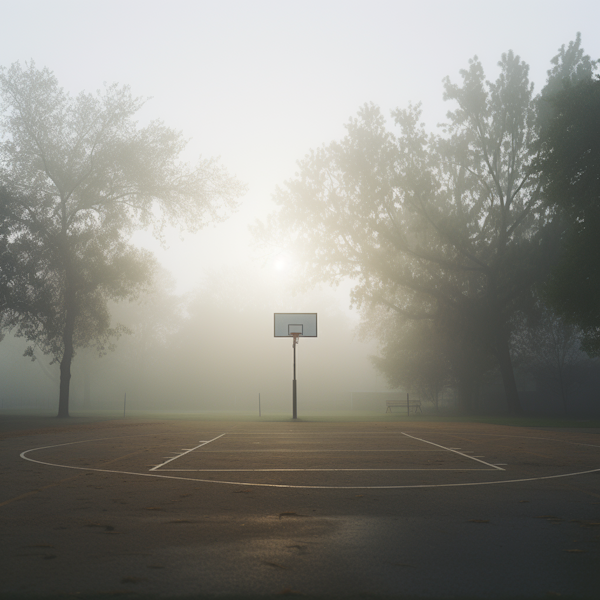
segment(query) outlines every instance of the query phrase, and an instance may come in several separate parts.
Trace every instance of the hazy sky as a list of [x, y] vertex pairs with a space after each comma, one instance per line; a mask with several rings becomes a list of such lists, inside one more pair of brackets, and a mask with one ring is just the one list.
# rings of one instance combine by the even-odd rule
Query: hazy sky
[[220, 156], [223, 164], [250, 187], [240, 211], [231, 221], [180, 241], [177, 236], [169, 238], [169, 251], [158, 253], [162, 263], [174, 271], [181, 291], [193, 287], [205, 268], [243, 263], [249, 258], [247, 224], [269, 213], [272, 190], [295, 173], [295, 163], [310, 149], [342, 136], [344, 124], [364, 102], [376, 102], [386, 113], [411, 101], [424, 103], [424, 118], [432, 127], [443, 118], [448, 107], [442, 102], [442, 80], [447, 74], [457, 81], [459, 71], [475, 53], [482, 59], [488, 76], [493, 79], [501, 53], [511, 49], [531, 65], [530, 76], [540, 90], [551, 58], [580, 31], [585, 49], [594, 59], [600, 57], [600, 1], [480, 1], [321, 1], [55, 0], [0, 0], [3, 29], [0, 38], [0, 64], [7, 66], [16, 61], [34, 61], [53, 70], [62, 85], [72, 93], [97, 90], [104, 82], [130, 84], [135, 95], [152, 98], [140, 116], [144, 119], [160, 118], [190, 139], [186, 159], [193, 161], [199, 155]]

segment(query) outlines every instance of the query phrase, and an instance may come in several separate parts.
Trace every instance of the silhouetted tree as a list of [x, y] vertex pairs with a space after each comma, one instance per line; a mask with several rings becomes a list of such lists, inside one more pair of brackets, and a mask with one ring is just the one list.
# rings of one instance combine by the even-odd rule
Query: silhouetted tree
[[[407, 392], [416, 392], [421, 399], [433, 402], [436, 412], [439, 410], [439, 394], [447, 386], [453, 382], [451, 364], [444, 340], [437, 336], [434, 324], [427, 320], [402, 321], [391, 319], [388, 311], [379, 311], [377, 336], [381, 342], [380, 356], [372, 356], [372, 363], [386, 378], [391, 388], [403, 387]], [[376, 317], [372, 313], [368, 318], [369, 328], [373, 327]]]
[[559, 69], [559, 64], [555, 68], [553, 85], [548, 85], [541, 96], [545, 119], [542, 131], [543, 152], [541, 165], [545, 183], [545, 190], [549, 205], [559, 212], [567, 225], [562, 245], [563, 254], [547, 286], [547, 295], [556, 310], [570, 322], [582, 327], [584, 334], [584, 347], [590, 352], [600, 356], [600, 242], [600, 120], [600, 80], [592, 75], [596, 63], [581, 55], [580, 37], [562, 52], [569, 69]]
[[[127, 392], [129, 401], [137, 402], [146, 395], [149, 395], [168, 380], [171, 390], [176, 388], [173, 376], [173, 364], [176, 360], [170, 343], [173, 335], [185, 326], [183, 299], [175, 294], [175, 281], [169, 272], [162, 268], [156, 268], [151, 286], [133, 302], [121, 303], [111, 307], [111, 313], [118, 322], [125, 324], [130, 333], [119, 345], [119, 351], [101, 359], [102, 365], [97, 361], [89, 361], [89, 373], [99, 370], [111, 372], [116, 380], [120, 381], [123, 392]], [[202, 344], [209, 346], [212, 340], [203, 337]]]
[[[8, 208], [12, 199], [5, 189], [0, 186], [0, 320], [8, 307], [8, 294], [13, 276], [12, 269], [12, 259], [8, 251], [9, 237], [9, 213]], [[0, 328], [0, 342], [4, 336]]]
[[[493, 357], [500, 370], [509, 412], [518, 413], [521, 409], [509, 350], [510, 316], [535, 283], [545, 277], [555, 245], [552, 219], [543, 202], [541, 179], [535, 165], [538, 131], [536, 106], [526, 64], [511, 52], [501, 56], [499, 76], [495, 82], [486, 81], [481, 63], [475, 57], [461, 74], [460, 86], [446, 79], [444, 97], [458, 107], [449, 113], [441, 135], [429, 135], [420, 121], [419, 106], [392, 112], [398, 134], [390, 132], [377, 106], [365, 105], [348, 124], [346, 138], [312, 152], [300, 162], [297, 176], [274, 194], [279, 210], [255, 230], [264, 239], [274, 232], [291, 239], [293, 251], [304, 258], [307, 276], [314, 280], [337, 282], [345, 276], [354, 279], [353, 302], [387, 306], [400, 319], [430, 319], [456, 356], [462, 354], [466, 365], [472, 355]], [[464, 409], [471, 405], [474, 373], [467, 368], [459, 385]]]
[[67, 417], [72, 360], [76, 349], [98, 341], [102, 347], [116, 331], [111, 328], [106, 302], [131, 297], [150, 280], [151, 261], [148, 255], [131, 247], [127, 238], [136, 227], [153, 226], [157, 234], [167, 222], [196, 230], [207, 222], [224, 218], [233, 207], [243, 187], [212, 160], [203, 160], [193, 169], [177, 162], [185, 143], [181, 135], [156, 121], [140, 129], [133, 119], [144, 103], [132, 96], [128, 87], [108, 86], [96, 95], [81, 93], [74, 99], [64, 92], [49, 69], [38, 70], [32, 62], [23, 69], [18, 63], [0, 71], [0, 125], [3, 141], [0, 147], [0, 179], [14, 198], [8, 206], [11, 252], [20, 270], [29, 277], [13, 295], [20, 294], [26, 303], [3, 314], [3, 329], [13, 329], [60, 362], [59, 417]]
[[536, 383], [538, 390], [551, 389], [558, 392], [565, 414], [569, 410], [569, 394], [574, 385], [585, 376], [585, 371], [590, 362], [588, 357], [581, 349], [581, 330], [576, 326], [568, 323], [548, 307], [538, 302], [534, 310], [527, 315], [516, 315], [520, 321], [519, 326], [513, 337], [512, 346], [521, 370], [532, 375]]

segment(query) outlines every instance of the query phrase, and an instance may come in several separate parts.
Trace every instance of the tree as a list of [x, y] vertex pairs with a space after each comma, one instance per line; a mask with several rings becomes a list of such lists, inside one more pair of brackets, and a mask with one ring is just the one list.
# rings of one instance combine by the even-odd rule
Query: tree
[[213, 160], [202, 160], [192, 169], [177, 159], [186, 145], [181, 135], [157, 121], [140, 128], [133, 119], [145, 102], [132, 96], [128, 87], [110, 86], [95, 94], [80, 93], [75, 99], [64, 92], [49, 69], [38, 70], [33, 63], [22, 68], [18, 63], [0, 71], [0, 126], [3, 140], [0, 146], [0, 179], [13, 198], [6, 207], [11, 256], [20, 273], [20, 281], [10, 289], [10, 302], [2, 317], [2, 329], [13, 329], [60, 363], [59, 417], [67, 417], [71, 366], [76, 349], [96, 344], [102, 349], [119, 329], [111, 328], [106, 301], [130, 298], [149, 282], [152, 269], [150, 257], [129, 244], [129, 236], [135, 228], [152, 226], [158, 236], [166, 223], [197, 230], [208, 222], [222, 220], [234, 207], [244, 188]]
[[[445, 340], [438, 338], [432, 322], [425, 320], [400, 321], [392, 318], [388, 311], [375, 309], [378, 314], [371, 314], [363, 320], [362, 333], [367, 337], [377, 335], [381, 343], [381, 355], [372, 357], [373, 364], [386, 378], [391, 388], [401, 387], [410, 392], [416, 392], [420, 398], [433, 402], [436, 412], [439, 410], [439, 393], [452, 382], [452, 367], [448, 353], [444, 347]], [[376, 323], [377, 331], [371, 329]]]
[[[555, 223], [543, 204], [542, 183], [534, 164], [538, 131], [536, 106], [526, 64], [511, 52], [501, 56], [499, 76], [495, 82], [486, 81], [481, 62], [475, 57], [461, 74], [460, 86], [445, 79], [445, 99], [456, 103], [440, 135], [429, 135], [420, 120], [420, 109], [414, 106], [391, 113], [399, 133], [390, 132], [377, 106], [365, 105], [348, 124], [346, 138], [312, 152], [299, 163], [299, 173], [274, 195], [279, 210], [255, 230], [265, 240], [276, 231], [288, 238], [293, 231], [292, 250], [304, 259], [307, 273], [315, 280], [337, 282], [345, 276], [354, 279], [353, 302], [386, 306], [400, 319], [429, 319], [463, 365], [469, 365], [472, 356], [492, 356], [501, 374], [509, 411], [516, 414], [521, 410], [509, 347], [511, 315], [530, 293], [533, 285], [543, 279], [552, 261], [556, 238]], [[472, 369], [457, 369], [459, 395], [463, 409], [471, 407], [475, 374]]]
[[536, 382], [538, 389], [551, 388], [558, 391], [565, 415], [568, 411], [569, 392], [581, 377], [589, 358], [581, 351], [581, 333], [579, 328], [566, 322], [545, 306], [537, 305], [537, 314], [527, 322], [521, 324], [513, 342], [516, 356], [522, 369], [532, 375]]
[[[8, 218], [9, 214], [8, 207], [12, 199], [5, 189], [0, 186], [0, 317], [6, 309], [8, 300], [8, 291], [13, 278], [12, 260], [8, 251], [9, 237], [9, 223]], [[0, 328], [0, 342], [5, 337]]]
[[[127, 393], [128, 401], [139, 402], [142, 397], [149, 397], [160, 389], [168, 398], [177, 387], [177, 378], [172, 376], [173, 350], [169, 345], [170, 338], [180, 329], [184, 327], [184, 312], [183, 299], [175, 294], [175, 281], [170, 272], [160, 267], [155, 270], [151, 287], [132, 302], [122, 303], [110, 307], [112, 315], [131, 332], [119, 345], [118, 351], [99, 360], [89, 355], [87, 376], [102, 368], [105, 373], [110, 372], [114, 383], [118, 382], [119, 389]], [[208, 346], [206, 337], [203, 342]]]
[[[554, 68], [554, 84], [545, 87], [541, 101], [545, 117], [542, 130], [542, 148], [541, 167], [548, 204], [564, 219], [566, 226], [563, 242], [563, 253], [546, 287], [547, 296], [554, 307], [564, 318], [582, 328], [584, 332], [584, 347], [590, 352], [600, 356], [600, 240], [597, 233], [600, 229], [600, 79], [592, 75], [598, 61], [582, 60], [579, 35], [577, 40], [561, 52], [569, 69]], [[579, 64], [581, 68], [574, 68], [572, 63]]]

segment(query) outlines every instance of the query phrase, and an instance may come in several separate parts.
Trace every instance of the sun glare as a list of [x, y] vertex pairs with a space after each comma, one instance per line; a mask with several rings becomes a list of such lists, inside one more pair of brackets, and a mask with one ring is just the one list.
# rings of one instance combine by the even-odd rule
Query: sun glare
[[283, 271], [286, 265], [286, 261], [285, 257], [279, 257], [275, 262], [275, 269], [278, 271]]

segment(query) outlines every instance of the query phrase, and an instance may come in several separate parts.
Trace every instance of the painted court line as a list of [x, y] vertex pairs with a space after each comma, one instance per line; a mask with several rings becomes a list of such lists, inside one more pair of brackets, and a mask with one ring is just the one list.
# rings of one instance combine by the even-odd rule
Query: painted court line
[[424, 468], [367, 468], [363, 469], [359, 468], [324, 468], [320, 469], [314, 468], [308, 468], [304, 469], [296, 468], [273, 468], [271, 469], [161, 469], [160, 472], [313, 472], [346, 471], [362, 472], [397, 471], [427, 472], [432, 471], [438, 471], [447, 472], [451, 471], [466, 472], [479, 472], [490, 471], [493, 469], [477, 468], [476, 469], [470, 468]]
[[85, 440], [77, 442], [73, 442], [30, 449], [20, 453], [22, 459], [35, 463], [53, 467], [65, 468], [75, 470], [138, 476], [145, 477], [153, 477], [171, 480], [182, 480], [212, 484], [220, 484], [249, 487], [266, 487], [292, 489], [393, 489], [466, 487], [538, 481], [577, 476], [600, 472], [600, 468], [583, 471], [546, 476], [494, 481], [435, 484], [400, 485], [386, 485], [370, 486], [366, 485], [352, 486], [321, 486], [277, 484], [206, 480], [186, 477], [180, 477], [172, 475], [162, 475], [154, 473], [146, 473], [93, 468], [59, 464], [36, 460], [26, 455], [31, 452], [46, 449], [99, 440]]
[[223, 450], [204, 450], [202, 454], [214, 453], [229, 454], [234, 453], [238, 454], [259, 453], [271, 453], [275, 452], [284, 453], [292, 453], [296, 454], [315, 453], [321, 454], [325, 453], [329, 454], [340, 453], [365, 453], [369, 452], [374, 453], [399, 452], [416, 452], [420, 453], [427, 452], [439, 452], [436, 450], [409, 449], [331, 449], [327, 448], [315, 449], [285, 449], [277, 448], [273, 449]]
[[463, 452], [437, 444], [433, 442], [412, 436], [406, 433], [402, 432], [402, 435], [437, 447], [445, 450], [459, 455], [481, 463], [493, 468], [502, 471], [506, 470], [496, 465], [492, 464], [484, 461], [479, 458], [469, 455]]
[[[510, 479], [473, 482], [467, 482], [395, 485], [357, 485], [347, 486], [325, 485], [297, 485], [270, 483], [259, 483], [205, 479], [172, 475], [162, 475], [155, 472], [154, 473], [95, 468], [87, 466], [78, 466], [48, 462], [35, 459], [28, 456], [30, 453], [48, 449], [88, 443], [121, 439], [120, 437], [81, 440], [28, 449], [20, 453], [20, 457], [27, 461], [45, 466], [63, 468], [81, 471], [107, 473], [145, 477], [153, 477], [166, 480], [190, 481], [195, 483], [218, 484], [249, 487], [266, 487], [284, 489], [317, 489], [342, 490], [355, 489], [359, 490], [370, 489], [388, 490], [463, 487], [483, 486], [542, 481], [600, 473], [600, 468], [535, 477], [514, 478]], [[149, 437], [145, 434], [141, 436], [126, 436], [132, 438]], [[527, 439], [526, 436], [502, 436], [506, 437], [521, 437]], [[589, 445], [574, 442], [573, 445]], [[600, 446], [588, 444], [596, 449]], [[527, 438], [536, 440], [544, 438]], [[428, 443], [432, 443], [425, 440], [419, 440]], [[484, 472], [488, 469], [479, 469]], [[495, 465], [489, 465], [495, 468]], [[467, 469], [471, 471], [476, 469]]]
[[330, 431], [320, 431], [315, 433], [299, 432], [288, 430], [283, 432], [256, 431], [254, 432], [235, 432], [237, 431], [228, 432], [228, 435], [238, 437], [275, 436], [288, 437], [292, 436], [297, 437], [315, 437], [319, 438], [325, 435], [334, 435], [352, 437], [359, 435], [369, 435], [378, 437], [387, 436], [397, 437], [399, 432], [393, 431], [386, 431], [382, 432], [370, 431], [354, 431], [350, 432]]
[[[469, 471], [505, 470], [496, 465], [492, 465], [473, 456], [459, 452], [454, 448], [449, 448], [403, 433], [407, 437], [430, 444], [444, 450], [450, 451], [461, 456], [472, 459], [489, 467], [488, 469], [484, 468], [471, 469], [467, 468], [294, 468], [206, 469], [184, 469], [162, 468], [170, 462], [204, 446], [226, 434], [223, 434], [175, 456], [151, 469], [150, 471], [189, 473], [225, 473], [268, 472], [378, 472], [386, 471], [397, 472], [452, 471], [464, 472]], [[202, 450], [203, 454], [213, 453], [226, 454], [235, 453], [239, 455], [251, 453], [284, 453], [300, 455], [307, 453], [317, 453], [322, 454], [325, 450], [328, 454], [345, 453], [359, 453], [376, 452], [382, 453], [393, 452], [436, 452], [440, 450], [406, 449], [349, 449], [345, 450], [327, 449], [245, 449], [241, 450]]]
[[197, 446], [193, 448], [187, 450], [174, 456], [166, 461], [150, 469], [150, 471], [155, 471], [167, 464], [183, 456], [216, 440], [225, 435], [224, 433], [212, 439], [207, 441], [203, 441]]

